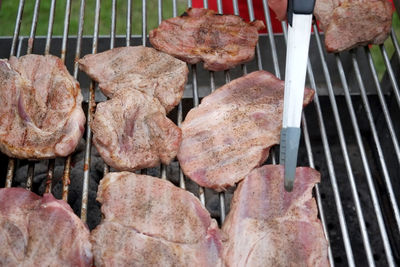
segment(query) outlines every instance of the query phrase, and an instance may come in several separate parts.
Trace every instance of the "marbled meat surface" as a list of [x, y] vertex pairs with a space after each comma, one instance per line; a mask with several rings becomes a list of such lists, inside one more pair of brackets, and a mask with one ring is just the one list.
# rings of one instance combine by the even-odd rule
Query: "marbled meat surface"
[[116, 48], [97, 54], [89, 54], [79, 60], [80, 69], [87, 73], [91, 78], [99, 83], [99, 87], [106, 96], [112, 98], [115, 93], [120, 90], [129, 88], [132, 90], [137, 90], [157, 98], [168, 112], [177, 105], [182, 97], [185, 85], [187, 80], [188, 70], [187, 66], [184, 62], [169, 55], [148, 47], [136, 46], [134, 47], [122, 47]]
[[[265, 71], [257, 71], [234, 80], [215, 91], [203, 99], [200, 105], [189, 112], [181, 126], [182, 132], [182, 142], [177, 156], [183, 171], [188, 177], [200, 185], [222, 191], [240, 181], [253, 169], [259, 166], [267, 159], [270, 147], [279, 143], [282, 120], [283, 106], [284, 83], [273, 75]], [[314, 91], [306, 88], [303, 105], [307, 105], [313, 98]]]
[[91, 241], [93, 245], [94, 257], [96, 266], [220, 266], [222, 249], [220, 231], [216, 221], [210, 217], [208, 212], [194, 195], [175, 186], [170, 182], [153, 177], [126, 172], [107, 174], [100, 182], [97, 199], [102, 205], [101, 209], [104, 216], [103, 220], [91, 234]]
[[248, 23], [238, 16], [232, 15], [221, 15], [212, 10], [197, 8], [189, 8], [183, 15], [165, 20], [155, 29], [150, 31], [149, 35], [151, 44], [157, 49], [167, 53], [192, 64], [204, 61], [204, 68], [215, 71], [219, 71], [231, 68], [239, 64], [252, 60], [254, 57], [255, 49], [258, 39], [258, 31], [265, 28], [263, 22], [258, 20]]
[[43, 159], [67, 156], [74, 151], [84, 131], [85, 116], [81, 107], [82, 97], [78, 82], [71, 76], [62, 61], [57, 57], [49, 55], [45, 56], [30, 54], [19, 58], [13, 57], [0, 60], [0, 151], [11, 157], [27, 159]]
[[296, 177], [293, 191], [289, 193], [285, 191], [283, 183], [284, 179], [283, 167], [279, 165], [266, 165], [252, 171], [239, 185], [235, 192], [232, 200], [231, 209], [222, 228], [229, 238], [225, 244], [224, 255], [224, 262], [226, 266], [253, 266], [291, 266], [295, 267], [306, 266], [329, 266], [328, 257], [328, 243], [324, 235], [322, 225], [317, 216], [318, 211], [315, 200], [312, 196], [312, 189], [320, 180], [320, 174], [313, 169], [300, 167], [296, 169]]
[[316, 0], [314, 12], [317, 19], [321, 22], [321, 26], [325, 33], [325, 45], [328, 52], [337, 52], [368, 44], [382, 44], [387, 38], [390, 31], [392, 19], [392, 4], [387, 0]]
[[144, 168], [155, 167], [161, 163], [168, 164], [175, 158], [177, 153], [181, 139], [181, 130], [171, 120], [167, 118], [165, 110], [158, 100], [148, 95], [136, 90], [124, 90], [116, 93], [113, 98], [104, 102], [98, 104], [94, 118], [91, 125], [93, 133], [93, 142], [101, 156], [108, 165], [118, 170], [125, 170], [132, 171]]
[[1, 246], [0, 255], [0, 266], [88, 266], [92, 266], [93, 257], [92, 256], [89, 230], [84, 224], [73, 212], [69, 205], [65, 202], [61, 200], [57, 200], [50, 194], [46, 194], [41, 197], [25, 189], [19, 188], [4, 188], [0, 190], [0, 242]]

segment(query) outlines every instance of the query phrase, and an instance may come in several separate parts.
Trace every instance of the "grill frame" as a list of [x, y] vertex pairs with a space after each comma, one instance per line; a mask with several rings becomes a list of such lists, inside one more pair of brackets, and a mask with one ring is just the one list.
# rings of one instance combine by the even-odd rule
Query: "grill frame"
[[[314, 32], [313, 36], [316, 40], [331, 107], [333, 111], [337, 132], [354, 203], [368, 265], [374, 266], [375, 262], [364, 217], [364, 213], [357, 190], [357, 186], [352, 162], [349, 156], [347, 141], [345, 136], [331, 76], [332, 72], [329, 68], [321, 37], [316, 24], [313, 28]], [[351, 122], [362, 162], [380, 233], [388, 266], [395, 266], [395, 259], [392, 252], [395, 248], [391, 245], [387, 231], [388, 226], [383, 217], [381, 205], [377, 193], [361, 133], [342, 60], [340, 54], [334, 54], [337, 69], [338, 69]], [[316, 91], [313, 103], [318, 119], [319, 128], [332, 189], [348, 266], [356, 266], [341, 195], [338, 184], [335, 165], [331, 150], [323, 113], [318, 94], [319, 90], [315, 78], [310, 60], [307, 67], [308, 82]], [[357, 56], [357, 48], [350, 52], [352, 67], [355, 73], [363, 104], [365, 108], [377, 153], [382, 174], [389, 197], [395, 223], [396, 230], [400, 233], [400, 215], [395, 193], [392, 184], [392, 178], [389, 173], [380, 139], [365, 87]], [[87, 219], [91, 152], [91, 133], [90, 124], [95, 108], [95, 99], [96, 83], [91, 82], [89, 88], [89, 95], [88, 99], [86, 136], [81, 214], [81, 218], [85, 223]], [[358, 49], [364, 51], [372, 73], [379, 100], [389, 132], [399, 167], [400, 164], [400, 149], [395, 128], [381, 84], [379, 80], [369, 47]], [[399, 85], [387, 51], [384, 45], [379, 46], [383, 58], [396, 103], [400, 108], [400, 94]], [[20, 0], [10, 54], [20, 56], [23, 42], [19, 34], [22, 19], [25, 0]], [[81, 56], [81, 50], [83, 33], [85, 6], [85, 0], [81, 0], [79, 24], [73, 76], [78, 80], [79, 72], [77, 61]], [[302, 117], [302, 129], [304, 142], [310, 167], [315, 168], [312, 143], [305, 113]], [[280, 66], [284, 60], [279, 61], [275, 39], [275, 34], [268, 34], [268, 39], [271, 49], [265, 53], [271, 53], [273, 64], [273, 70], [269, 70], [281, 79]], [[68, 48], [67, 42], [71, 7], [71, 0], [66, 0], [64, 27], [62, 39], [61, 58], [64, 62]], [[40, 6], [40, 0], [35, 0], [34, 10], [26, 54], [31, 53], [33, 49]], [[101, 0], [96, 0], [95, 17], [93, 32], [92, 53], [96, 53], [99, 39], [99, 28]], [[44, 54], [49, 54], [52, 37], [56, 0], [52, 0], [49, 15], [49, 21]], [[65, 166], [62, 180], [63, 188], [62, 199], [68, 202], [68, 190], [71, 167], [71, 155], [65, 159]], [[328, 229], [320, 191], [320, 186], [316, 184], [314, 192], [318, 205], [319, 213], [326, 237], [329, 241]], [[198, 70], [196, 65], [191, 65], [193, 106], [199, 105]], [[114, 48], [116, 35], [116, 10], [117, 0], [112, 0], [110, 35], [110, 48]], [[127, 0], [128, 10], [126, 20], [126, 46], [131, 45], [132, 1]], [[142, 0], [142, 45], [148, 45], [146, 37], [147, 21], [147, 0]], [[9, 159], [8, 164], [5, 187], [11, 187], [15, 171], [16, 159]], [[51, 192], [55, 161], [49, 159], [46, 192]], [[26, 187], [31, 191], [34, 176], [35, 162], [30, 162], [28, 167]], [[264, 14], [267, 24], [267, 31], [272, 33], [272, 25], [267, 0], [263, 0]], [[219, 201], [221, 214], [220, 223], [224, 221], [226, 208], [225, 193], [219, 193]], [[400, 49], [396, 34], [392, 28], [390, 36], [398, 59], [400, 63]], [[256, 62], [258, 69], [263, 69], [260, 44], [256, 45]], [[177, 123], [180, 127], [183, 118], [183, 107], [181, 102], [177, 108]], [[209, 72], [210, 92], [214, 91], [216, 87], [214, 72]], [[197, 193], [203, 205], [207, 204], [204, 189], [200, 187]], [[185, 177], [179, 168], [179, 187], [186, 189]], [[250, 20], [254, 20], [254, 13], [252, 0], [247, 0]], [[162, 0], [158, 0], [158, 23], [162, 21]], [[271, 163], [276, 165], [276, 158], [277, 148], [271, 150]], [[166, 179], [167, 166], [161, 166], [160, 178]], [[234, 13], [239, 16], [238, 0], [233, 0]], [[332, 266], [336, 263], [330, 246], [329, 251], [329, 259]], [[173, 6], [173, 16], [177, 16], [177, 0], [172, 0]], [[225, 82], [229, 82], [231, 78], [230, 70], [224, 72]], [[223, 13], [222, 0], [217, 0], [218, 12]], [[244, 75], [248, 72], [246, 65], [242, 65], [241, 70]], [[287, 36], [286, 25], [282, 23], [285, 40]], [[192, 1], [187, 0], [187, 6], [192, 7]], [[108, 173], [109, 169], [105, 164], [104, 174]], [[204, 0], [204, 7], [208, 8], [208, 1]], [[323, 182], [328, 177], [321, 177]], [[399, 6], [397, 0], [394, 3]]]

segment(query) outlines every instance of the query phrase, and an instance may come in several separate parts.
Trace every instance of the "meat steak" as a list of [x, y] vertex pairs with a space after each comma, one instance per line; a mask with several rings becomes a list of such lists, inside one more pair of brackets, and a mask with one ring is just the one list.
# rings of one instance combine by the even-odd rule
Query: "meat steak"
[[390, 31], [392, 19], [392, 4], [387, 0], [317, 0], [315, 7], [314, 14], [321, 23], [321, 25], [325, 32], [325, 45], [328, 52], [338, 52], [362, 45], [371, 44], [380, 44], [384, 42], [388, 36]]
[[99, 153], [106, 163], [115, 169], [132, 171], [144, 168], [154, 167], [160, 164], [160, 161], [165, 164], [169, 164], [175, 157], [177, 153], [181, 139], [181, 130], [170, 120], [166, 117], [165, 110], [161, 105], [158, 100], [150, 96], [139, 91], [127, 89], [119, 91], [112, 99], [98, 104], [94, 118], [91, 124], [93, 135], [93, 141]]
[[105, 219], [91, 232], [91, 241], [93, 245], [94, 257], [96, 266], [221, 266], [220, 256], [222, 249], [220, 231], [216, 222], [203, 207], [198, 199], [190, 193], [175, 186], [171, 182], [148, 176], [125, 172], [107, 174], [100, 182], [97, 199], [102, 205], [101, 209]]
[[284, 178], [284, 173], [282, 165], [266, 165], [252, 171], [239, 185], [235, 192], [232, 200], [231, 209], [222, 228], [223, 232], [229, 236], [229, 240], [225, 243], [223, 260], [226, 266], [329, 266], [328, 257], [328, 244], [320, 221], [317, 217], [317, 207], [315, 201], [312, 197], [312, 189], [320, 180], [320, 174], [313, 169], [300, 167], [296, 169], [296, 178], [293, 191], [289, 193], [285, 191], [283, 184]]
[[23, 188], [4, 188], [0, 190], [0, 242], [1, 246], [0, 255], [0, 266], [92, 266], [92, 259], [91, 244], [89, 238], [89, 230], [84, 224], [73, 212], [69, 205], [63, 201], [57, 200], [50, 194], [45, 194], [43, 198]]
[[183, 15], [173, 18], [165, 20], [154, 30], [150, 31], [149, 35], [151, 44], [157, 49], [167, 53], [185, 61], [191, 64], [195, 64], [204, 60], [204, 68], [215, 71], [225, 70], [240, 64], [254, 59], [254, 52], [258, 39], [258, 31], [265, 28], [264, 23], [258, 20], [248, 23], [238, 16], [232, 15], [221, 15], [212, 10], [197, 8], [189, 8]]
[[13, 57], [0, 60], [0, 150], [9, 156], [26, 159], [40, 159], [53, 158], [59, 156], [66, 156], [73, 152], [82, 136], [84, 131], [85, 116], [81, 107], [82, 97], [78, 82], [69, 74], [64, 64], [59, 58], [50, 55], [44, 56], [30, 54], [19, 58]]
[[91, 78], [99, 83], [99, 87], [105, 95], [111, 98], [116, 92], [122, 88], [129, 88], [138, 90], [152, 96], [156, 97], [168, 112], [177, 105], [182, 97], [188, 74], [188, 69], [185, 63], [169, 55], [147, 47], [137, 46], [135, 47], [122, 47], [116, 48], [100, 53], [87, 55], [79, 60], [80, 68], [88, 74]]
[[[232, 81], [212, 93], [203, 99], [200, 105], [189, 112], [181, 126], [182, 132], [182, 142], [178, 154], [178, 158], [183, 171], [188, 177], [200, 185], [221, 191], [241, 180], [253, 169], [259, 166], [267, 159], [270, 147], [279, 143], [282, 120], [283, 106], [284, 82], [265, 71], [257, 71]], [[304, 105], [308, 104], [312, 99], [314, 91], [310, 89], [305, 89]]]

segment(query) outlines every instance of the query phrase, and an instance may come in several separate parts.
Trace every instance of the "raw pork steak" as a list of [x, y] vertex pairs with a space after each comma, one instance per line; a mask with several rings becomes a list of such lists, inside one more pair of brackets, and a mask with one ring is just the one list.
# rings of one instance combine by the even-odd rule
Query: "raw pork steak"
[[328, 257], [328, 244], [323, 232], [321, 223], [317, 217], [317, 208], [316, 203], [312, 196], [312, 187], [321, 180], [318, 172], [309, 168], [296, 168], [296, 178], [293, 191], [289, 193], [285, 191], [283, 184], [284, 178], [283, 167], [279, 165], [267, 165], [254, 170], [240, 183], [233, 196], [230, 212], [227, 217], [222, 229], [229, 237], [224, 248], [224, 262], [226, 266], [254, 267], [259, 266], [322, 266], [329, 266]]
[[169, 55], [147, 47], [138, 46], [134, 47], [124, 47], [116, 48], [100, 53], [87, 55], [79, 60], [80, 68], [88, 74], [93, 79], [99, 83], [99, 87], [106, 96], [112, 98], [115, 93], [122, 88], [129, 88], [138, 90], [143, 92], [158, 99], [168, 113], [173, 107], [177, 105], [182, 97], [188, 74], [188, 69], [185, 63]]
[[50, 194], [45, 194], [43, 198], [27, 190], [20, 188], [4, 188], [0, 190], [0, 242], [1, 246], [0, 255], [0, 266], [92, 266], [92, 258], [91, 245], [89, 239], [89, 230], [84, 224], [73, 212], [69, 205], [63, 201], [57, 200]]
[[104, 218], [100, 225], [91, 233], [95, 262], [95, 266], [221, 266], [220, 256], [222, 249], [220, 231], [216, 222], [203, 207], [198, 199], [190, 193], [174, 186], [170, 182], [149, 176], [125, 172], [107, 174], [100, 182], [97, 199], [102, 204], [101, 208]]
[[392, 4], [387, 0], [317, 0], [316, 3], [314, 13], [318, 20], [320, 21], [325, 33], [325, 45], [328, 52], [338, 52], [352, 48], [360, 45], [373, 44], [382, 44], [386, 39], [390, 31], [392, 19]]
[[[200, 185], [221, 191], [241, 180], [253, 169], [259, 166], [267, 159], [270, 147], [279, 143], [282, 120], [284, 84], [285, 83], [266, 71], [257, 71], [230, 82], [203, 99], [200, 105], [189, 112], [182, 124], [182, 142], [178, 154], [178, 158], [183, 171], [186, 175]], [[305, 89], [304, 105], [308, 104], [312, 99], [314, 91], [310, 89]]]
[[150, 31], [149, 35], [151, 44], [157, 49], [181, 59], [191, 64], [194, 64], [204, 60], [204, 68], [215, 71], [225, 70], [240, 64], [254, 59], [254, 52], [258, 39], [258, 30], [265, 28], [262, 21], [255, 21], [248, 23], [238, 16], [232, 15], [221, 15], [212, 10], [196, 8], [189, 8], [183, 15], [173, 18], [165, 20], [154, 30]]
[[53, 158], [59, 156], [66, 156], [73, 152], [82, 136], [84, 131], [85, 116], [81, 107], [82, 97], [78, 83], [68, 72], [64, 64], [59, 58], [50, 55], [44, 56], [30, 54], [19, 58], [13, 57], [9, 60], [5, 59], [0, 60], [0, 150], [8, 156], [27, 159], [38, 159]]
[[94, 119], [91, 124], [93, 132], [93, 141], [99, 153], [106, 163], [112, 167], [119, 170], [127, 170], [131, 171], [150, 167], [154, 167], [160, 164], [160, 161], [165, 164], [169, 164], [175, 157], [177, 153], [181, 139], [181, 130], [170, 120], [166, 117], [165, 110], [161, 105], [158, 100], [148, 95], [136, 90], [122, 90], [115, 94], [113, 98], [107, 101], [98, 104]]

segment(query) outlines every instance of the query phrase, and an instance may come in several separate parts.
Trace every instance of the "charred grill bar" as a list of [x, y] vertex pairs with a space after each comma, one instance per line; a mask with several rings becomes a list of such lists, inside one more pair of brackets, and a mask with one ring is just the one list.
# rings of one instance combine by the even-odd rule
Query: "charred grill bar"
[[[355, 266], [360, 258], [371, 267], [380, 264], [394, 266], [400, 262], [400, 214], [398, 204], [400, 195], [396, 188], [400, 188], [398, 176], [400, 167], [400, 148], [398, 139], [400, 128], [398, 112], [400, 105], [399, 73], [400, 57], [400, 46], [395, 32], [392, 28], [389, 40], [394, 46], [394, 53], [391, 59], [385, 45], [378, 46], [386, 69], [381, 82], [369, 47], [357, 48], [341, 54], [327, 55], [317, 25], [314, 25], [310, 55], [307, 71], [308, 85], [316, 90], [313, 108], [309, 107], [302, 117], [303, 141], [304, 162], [313, 168], [322, 165], [322, 182], [314, 188], [314, 192], [318, 205], [319, 213], [326, 237], [330, 241], [329, 260], [332, 265], [342, 265]], [[278, 51], [286, 49], [278, 44], [287, 37], [286, 24], [282, 22], [283, 36], [276, 34], [269, 34], [265, 37], [265, 46], [260, 42], [256, 48], [256, 57], [253, 63], [255, 69], [268, 69], [281, 79], [284, 59]], [[89, 182], [91, 170], [91, 137], [90, 121], [95, 110], [95, 100], [96, 84], [91, 82], [89, 88], [82, 88], [82, 91], [88, 90], [87, 99], [87, 120], [82, 187], [81, 219], [86, 222], [88, 214]], [[202, 70], [191, 64], [191, 80], [189, 77], [187, 90], [191, 88], [192, 99], [190, 107], [196, 107], [204, 93], [200, 87], [204, 86], [201, 79], [206, 79], [206, 95], [219, 87], [221, 83], [228, 83], [235, 75], [235, 70], [225, 71], [223, 79], [218, 79], [219, 74], [211, 71], [202, 76]], [[25, 0], [20, 0], [11, 47], [10, 56], [20, 56], [24, 41], [27, 46], [26, 54], [32, 53], [34, 45], [40, 5], [40, 0], [35, 1], [29, 37], [20, 36], [20, 27], [23, 16]], [[126, 46], [132, 45], [132, 38], [139, 39], [144, 46], [148, 45], [147, 38], [147, 16], [148, 2], [142, 0], [141, 17], [132, 18], [132, 9], [137, 9], [130, 0], [126, 0], [127, 5], [126, 24]], [[73, 76], [79, 80], [79, 70], [76, 60], [82, 57], [85, 0], [81, 0], [78, 31], [76, 39], [75, 60], [73, 67]], [[73, 51], [73, 47], [67, 43], [71, 9], [71, 0], [66, 0], [63, 34], [61, 44], [61, 59], [65, 62], [67, 53]], [[62, 199], [68, 202], [68, 193], [72, 166], [70, 156], [64, 159], [64, 169], [62, 177]], [[51, 0], [44, 54], [49, 54], [52, 37], [56, 0]], [[100, 0], [96, 0], [95, 17], [92, 39], [92, 53], [97, 53], [99, 41]], [[117, 0], [111, 0], [110, 49], [116, 45]], [[18, 163], [16, 159], [8, 158], [5, 187], [11, 187]], [[224, 221], [229, 204], [225, 193], [219, 193], [218, 199], [220, 223]], [[49, 160], [46, 178], [46, 192], [51, 192], [56, 160]], [[30, 162], [27, 169], [26, 188], [32, 189], [35, 171], [35, 162]], [[262, 0], [268, 33], [272, 33], [272, 24], [267, 0]], [[182, 122], [187, 104], [182, 101], [176, 109], [176, 121], [179, 127]], [[200, 187], [194, 193], [198, 196], [204, 206], [207, 202], [206, 195], [208, 191]], [[142, 36], [131, 36], [132, 22], [141, 24]], [[163, 1], [157, 0], [158, 24], [163, 20]], [[178, 183], [181, 188], [186, 189], [185, 177], [178, 165]], [[168, 169], [173, 167], [161, 165], [159, 177], [167, 180]], [[247, 4], [250, 20], [255, 19], [252, 0], [247, 0]], [[172, 0], [172, 16], [178, 16], [178, 0]], [[241, 66], [240, 76], [250, 72], [251, 67], [247, 64]], [[276, 164], [277, 147], [271, 150], [271, 163]], [[238, 0], [232, 0], [234, 14], [239, 15]], [[218, 12], [223, 13], [222, 0], [217, 0]], [[266, 54], [271, 60], [271, 69], [265, 68], [269, 64], [264, 60]], [[365, 187], [367, 192], [365, 198], [360, 192], [360, 187]], [[109, 173], [109, 167], [104, 165], [104, 174]], [[375, 224], [376, 234], [368, 229]], [[356, 242], [353, 235], [360, 236], [360, 242]], [[192, 7], [192, 0], [187, 0], [187, 6]], [[366, 78], [370, 78], [373, 84], [367, 84]], [[325, 155], [318, 157], [319, 149]], [[204, 0], [204, 7], [208, 7], [208, 1]], [[332, 234], [332, 227], [336, 230], [337, 234]], [[337, 89], [338, 82], [343, 91]], [[346, 129], [350, 127], [352, 135]], [[332, 196], [333, 202], [326, 196]], [[385, 258], [379, 258], [380, 252]], [[368, 131], [368, 137], [363, 136]], [[372, 85], [374, 91], [369, 90]]]

